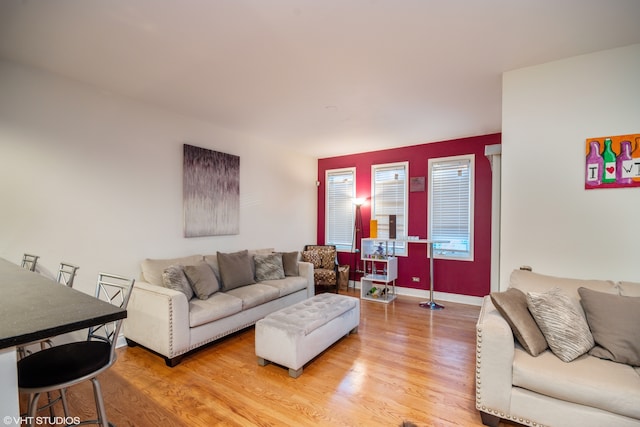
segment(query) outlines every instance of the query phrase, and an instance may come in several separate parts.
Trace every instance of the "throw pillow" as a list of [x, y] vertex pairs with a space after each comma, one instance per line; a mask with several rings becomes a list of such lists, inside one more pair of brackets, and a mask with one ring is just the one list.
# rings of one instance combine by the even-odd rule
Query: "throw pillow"
[[171, 289], [178, 291], [182, 293], [186, 296], [187, 300], [190, 300], [194, 295], [193, 291], [184, 273], [183, 266], [179, 265], [171, 265], [163, 270], [162, 279], [165, 287]]
[[599, 292], [582, 287], [578, 289], [583, 307], [596, 345], [589, 353], [593, 356], [635, 366], [640, 366], [640, 297], [621, 296]]
[[313, 251], [303, 251], [302, 254], [302, 259], [304, 262], [308, 262], [312, 264], [313, 264], [314, 268], [321, 268], [322, 263], [319, 251], [311, 250]]
[[266, 255], [255, 255], [254, 260], [256, 272], [256, 281], [261, 282], [267, 280], [285, 279], [285, 276], [282, 259], [282, 255], [278, 253]]
[[184, 271], [195, 294], [199, 299], [204, 300], [208, 299], [209, 296], [220, 290], [219, 283], [211, 267], [205, 261], [201, 261], [196, 265], [184, 267]]
[[505, 319], [510, 326], [517, 340], [527, 352], [533, 356], [537, 356], [549, 347], [544, 336], [530, 312], [527, 305], [527, 297], [523, 292], [515, 288], [510, 288], [506, 291], [502, 292], [494, 292], [490, 294], [491, 299], [496, 308]]
[[569, 362], [586, 353], [594, 346], [594, 341], [586, 320], [568, 296], [558, 288], [554, 288], [546, 292], [540, 293], [528, 292], [527, 297], [528, 307], [546, 339], [551, 351], [564, 362]]
[[321, 260], [321, 266], [320, 268], [332, 270], [335, 268], [336, 262], [335, 263], [336, 255], [336, 251], [333, 249], [323, 249], [319, 251]]
[[298, 260], [299, 254], [296, 250], [295, 252], [281, 253], [282, 257], [283, 267], [285, 276], [298, 276], [299, 274]]
[[218, 262], [223, 290], [226, 291], [250, 284], [254, 283], [253, 263], [249, 257], [247, 249], [233, 253], [217, 253]]

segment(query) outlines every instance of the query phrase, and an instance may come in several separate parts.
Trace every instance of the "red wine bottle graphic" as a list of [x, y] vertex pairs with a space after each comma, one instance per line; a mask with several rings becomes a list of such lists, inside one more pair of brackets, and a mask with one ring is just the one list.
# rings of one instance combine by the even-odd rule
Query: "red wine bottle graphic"
[[604, 168], [602, 176], [602, 183], [614, 183], [616, 180], [616, 155], [611, 146], [612, 142], [610, 138], [605, 138], [604, 143], [604, 149], [602, 153], [602, 156], [604, 164]]
[[632, 184], [632, 175], [634, 164], [631, 152], [631, 142], [626, 140], [620, 142], [620, 153], [616, 159], [616, 182], [619, 184]]
[[586, 171], [585, 182], [587, 185], [596, 186], [601, 184], [603, 175], [604, 165], [604, 161], [600, 153], [600, 145], [598, 141], [591, 141], [590, 144], [589, 153], [586, 158]]

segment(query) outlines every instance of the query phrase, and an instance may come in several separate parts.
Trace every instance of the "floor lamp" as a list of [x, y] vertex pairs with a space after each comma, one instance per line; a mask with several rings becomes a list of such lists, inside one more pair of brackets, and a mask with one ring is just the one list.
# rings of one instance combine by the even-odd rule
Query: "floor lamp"
[[362, 221], [361, 208], [363, 201], [359, 199], [354, 200], [355, 210], [355, 214], [353, 234], [352, 247], [352, 251], [354, 259], [353, 266], [353, 275], [354, 289], [355, 287], [355, 281], [358, 273], [364, 273], [360, 269], [360, 258], [362, 231]]

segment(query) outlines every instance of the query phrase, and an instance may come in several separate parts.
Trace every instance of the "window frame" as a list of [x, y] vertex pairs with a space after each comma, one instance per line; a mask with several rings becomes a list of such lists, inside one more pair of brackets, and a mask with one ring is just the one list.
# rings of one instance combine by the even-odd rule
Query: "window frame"
[[446, 247], [448, 244], [440, 244], [434, 243], [434, 257], [438, 259], [444, 259], [466, 261], [474, 261], [474, 244], [475, 240], [474, 236], [475, 184], [475, 154], [467, 154], [463, 155], [433, 158], [428, 159], [428, 172], [429, 176], [428, 197], [428, 227], [430, 239], [434, 240], [443, 239], [433, 232], [434, 209], [436, 206], [434, 192], [434, 187], [433, 168], [434, 164], [458, 162], [463, 161], [468, 163], [468, 216], [467, 220], [468, 234], [468, 251], [463, 256], [457, 251], [448, 254], [442, 247]]
[[[405, 241], [408, 235], [409, 195], [409, 161], [397, 162], [381, 164], [373, 164], [371, 167], [371, 219], [378, 219], [376, 213], [376, 171], [385, 169], [404, 168], [404, 179], [403, 198], [404, 205], [402, 208], [402, 224], [396, 223], [396, 233], [395, 256], [408, 256], [407, 245]], [[388, 230], [387, 237], [381, 236], [381, 231], [378, 227], [378, 236], [381, 240], [388, 239]], [[377, 224], [381, 224], [380, 219]]]
[[[356, 194], [356, 167], [348, 167], [350, 168], [328, 169], [325, 172], [325, 243], [329, 245], [335, 245], [338, 252], [353, 252], [353, 237], [355, 222], [355, 205], [353, 204]], [[336, 236], [330, 234], [330, 228], [333, 224], [331, 221], [330, 209], [332, 208], [330, 201], [331, 182], [330, 177], [333, 175], [343, 175], [350, 173], [352, 176], [352, 182], [351, 195], [343, 199], [345, 214], [347, 211], [347, 203], [350, 208], [349, 217], [345, 220], [350, 227], [349, 238], [349, 242], [343, 242], [337, 243], [331, 240]]]

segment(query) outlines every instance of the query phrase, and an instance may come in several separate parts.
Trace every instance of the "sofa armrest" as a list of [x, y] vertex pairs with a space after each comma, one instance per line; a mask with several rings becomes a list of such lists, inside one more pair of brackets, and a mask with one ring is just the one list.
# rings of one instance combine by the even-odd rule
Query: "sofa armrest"
[[476, 409], [502, 418], [510, 413], [515, 343], [513, 334], [509, 325], [494, 306], [489, 296], [485, 296], [476, 326]]
[[141, 281], [137, 281], [132, 291], [127, 309], [127, 317], [123, 323], [123, 333], [125, 337], [166, 357], [171, 358], [184, 353], [189, 347], [189, 305], [185, 295], [180, 292]]
[[315, 295], [315, 286], [314, 277], [313, 264], [308, 262], [300, 261], [298, 263], [299, 271], [299, 275], [306, 278], [307, 282], [307, 297], [310, 298]]

